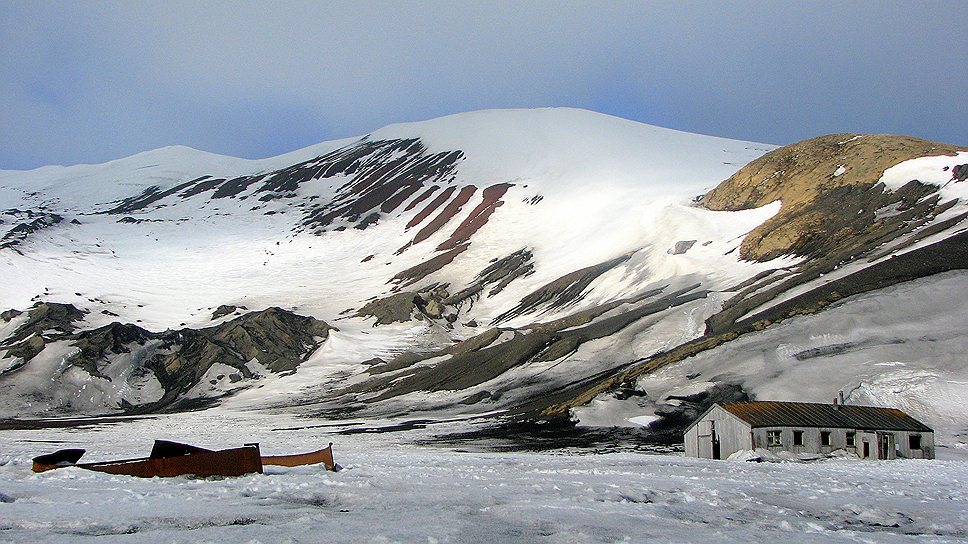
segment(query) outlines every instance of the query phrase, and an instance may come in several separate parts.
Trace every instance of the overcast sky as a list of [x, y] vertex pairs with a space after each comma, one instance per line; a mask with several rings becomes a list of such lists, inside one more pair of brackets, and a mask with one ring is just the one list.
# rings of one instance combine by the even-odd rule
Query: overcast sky
[[123, 2], [0, 0], [0, 169], [23, 169], [45, 165], [101, 162], [168, 145], [180, 144], [218, 153], [251, 158], [271, 156], [330, 139], [361, 135], [385, 125], [486, 108], [579, 107], [680, 130], [779, 144], [833, 132], [898, 133], [968, 146], [968, 66], [968, 10], [963, 2], [725, 1], [686, 2], [446, 1], [435, 2], [129, 1]]

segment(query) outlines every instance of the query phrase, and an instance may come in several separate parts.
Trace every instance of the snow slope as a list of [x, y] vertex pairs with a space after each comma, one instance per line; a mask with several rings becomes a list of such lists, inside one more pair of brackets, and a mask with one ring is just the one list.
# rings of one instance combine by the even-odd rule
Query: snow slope
[[[110, 208], [110, 203], [154, 185], [163, 190], [205, 174], [226, 177], [258, 172], [347, 144], [341, 140], [274, 159], [247, 161], [212, 155], [187, 148], [167, 148], [97, 166], [52, 167], [0, 177], [4, 208], [42, 205], [82, 224], [57, 226], [46, 239], [33, 241], [29, 256], [2, 252], [0, 268], [16, 280], [0, 287], [2, 305], [25, 309], [35, 296], [117, 314], [122, 318], [157, 330], [204, 322], [216, 305], [236, 302], [255, 309], [285, 301], [287, 306], [325, 320], [388, 289], [387, 279], [427, 258], [418, 246], [398, 257], [392, 254], [412, 237], [402, 228], [417, 210], [382, 221], [379, 235], [352, 229], [319, 237], [291, 233], [299, 218], [291, 205], [270, 205], [251, 214], [251, 201], [195, 197], [132, 216], [146, 223], [119, 225], [115, 216], [89, 215]], [[714, 240], [720, 249], [771, 213], [770, 209], [740, 218], [699, 212], [688, 207], [689, 201], [771, 146], [681, 133], [579, 110], [479, 111], [420, 123], [391, 126], [369, 135], [371, 140], [418, 136], [432, 151], [462, 150], [466, 157], [458, 172], [463, 185], [504, 182], [514, 184], [499, 213], [482, 229], [471, 248], [440, 279], [464, 282], [494, 258], [531, 246], [540, 264], [534, 277], [493, 304], [498, 308], [563, 271], [579, 269], [630, 251], [654, 248], [635, 265], [662, 269], [653, 273], [656, 280], [681, 271], [679, 263], [664, 252], [682, 238]], [[300, 188], [301, 196], [330, 198], [340, 179], [309, 183]], [[473, 210], [475, 199], [452, 221], [455, 225]], [[109, 321], [95, 314], [89, 317], [91, 327]], [[424, 243], [429, 248], [446, 238], [442, 233]], [[543, 198], [537, 206], [523, 202], [535, 196]], [[725, 267], [741, 266], [731, 257]], [[370, 254], [375, 256], [370, 263], [359, 262]]]
[[[959, 233], [958, 218], [967, 210], [963, 182], [944, 185], [939, 200], [961, 199], [934, 215], [927, 203], [925, 225], [885, 244], [878, 258], [846, 260], [809, 277], [811, 259], [789, 255], [766, 262], [741, 260], [739, 248], [748, 233], [780, 214], [781, 202], [757, 202], [757, 208], [716, 212], [697, 205], [695, 199], [774, 146], [676, 132], [577, 109], [476, 111], [418, 123], [391, 125], [363, 137], [337, 141], [254, 162], [178, 147], [157, 150], [104, 164], [0, 172], [0, 309], [27, 309], [39, 302], [67, 303], [87, 313], [71, 326], [82, 332], [120, 321], [157, 333], [185, 334], [230, 323], [244, 313], [276, 306], [335, 326], [318, 348], [299, 355], [295, 371], [271, 372], [257, 356], [234, 368], [218, 360], [192, 374], [186, 397], [221, 400], [227, 408], [368, 417], [409, 415], [435, 419], [500, 414], [583, 383], [609, 379], [622, 369], [704, 337], [713, 318], [736, 297], [768, 292], [775, 280], [803, 275], [807, 280], [746, 309], [739, 320], [769, 312], [794, 298]], [[966, 276], [953, 273], [862, 295], [813, 316], [796, 318], [741, 337], [637, 380], [634, 387], [648, 396], [617, 401], [610, 392], [572, 413], [586, 425], [647, 424], [677, 400], [726, 384], [762, 399], [828, 401], [842, 388], [852, 401], [901, 406], [939, 429], [939, 443], [957, 450], [965, 445], [965, 373], [955, 356], [964, 350], [954, 319], [965, 309], [944, 294], [964, 289]], [[156, 337], [147, 342], [119, 339], [89, 369], [75, 363], [83, 350], [69, 332], [40, 331], [21, 343], [43, 340], [43, 348], [24, 366], [22, 356], [0, 352], [0, 417], [109, 413], [158, 401], [171, 385], [151, 363], [182, 349]], [[943, 186], [966, 154], [919, 158], [876, 173], [889, 192], [902, 192], [912, 177]], [[863, 162], [825, 169], [824, 176], [842, 180], [856, 175]], [[0, 324], [0, 335], [9, 339], [27, 319], [22, 315]], [[878, 218], [905, 217], [906, 200], [874, 214]], [[488, 269], [507, 262], [503, 276], [483, 282]], [[362, 310], [385, 301], [388, 318]], [[239, 307], [223, 316], [212, 315], [223, 304]], [[233, 369], [251, 373], [243, 380], [232, 379]]]
[[739, 384], [755, 398], [809, 402], [831, 402], [842, 390], [848, 404], [898, 407], [935, 428], [940, 455], [968, 455], [968, 369], [957, 354], [964, 353], [968, 345], [959, 316], [968, 314], [968, 300], [950, 295], [968, 285], [968, 273], [958, 271], [925, 278], [847, 300], [819, 314], [796, 318], [759, 333], [753, 333], [637, 380], [635, 388], [647, 394], [647, 401], [625, 402], [603, 397], [576, 413], [587, 425], [597, 421], [621, 422], [623, 418], [652, 415], [660, 406], [677, 402], [674, 398], [695, 395], [721, 382]]

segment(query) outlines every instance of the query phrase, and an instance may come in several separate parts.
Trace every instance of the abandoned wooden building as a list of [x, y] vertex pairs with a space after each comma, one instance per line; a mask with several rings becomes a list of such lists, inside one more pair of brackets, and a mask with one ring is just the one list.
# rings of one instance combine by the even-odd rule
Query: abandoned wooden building
[[843, 449], [863, 459], [930, 458], [934, 458], [934, 439], [933, 430], [899, 409], [891, 408], [835, 404], [764, 401], [750, 401], [715, 405], [710, 408], [686, 430], [684, 441], [687, 456], [716, 459], [723, 459], [738, 451], [763, 448], [775, 452], [785, 451], [793, 453], [824, 454]]

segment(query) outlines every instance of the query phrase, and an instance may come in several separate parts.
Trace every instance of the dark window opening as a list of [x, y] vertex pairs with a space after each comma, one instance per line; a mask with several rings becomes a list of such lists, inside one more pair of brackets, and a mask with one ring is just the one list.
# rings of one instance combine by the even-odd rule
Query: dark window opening
[[921, 435], [909, 435], [909, 449], [914, 450], [918, 450], [922, 449]]
[[845, 445], [848, 447], [853, 447], [856, 445], [855, 442], [855, 433], [853, 432], [847, 432], [846, 434], [845, 441]]
[[768, 430], [767, 435], [768, 440], [767, 443], [768, 447], [782, 446], [781, 435], [781, 431], [777, 430]]
[[821, 446], [831, 446], [831, 431], [821, 431], [820, 438]]
[[793, 431], [793, 446], [803, 446], [804, 442], [803, 438], [804, 432], [797, 430]]

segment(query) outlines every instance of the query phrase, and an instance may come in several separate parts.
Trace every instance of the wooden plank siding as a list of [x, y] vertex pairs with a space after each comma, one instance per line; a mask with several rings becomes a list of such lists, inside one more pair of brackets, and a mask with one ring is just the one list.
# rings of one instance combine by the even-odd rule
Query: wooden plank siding
[[[814, 425], [807, 419], [800, 421], [801, 425], [769, 425], [769, 419], [758, 413], [755, 424], [745, 420], [739, 415], [716, 403], [687, 429], [684, 435], [685, 455], [692, 457], [726, 459], [735, 452], [760, 448], [775, 452], [787, 451], [796, 454], [829, 454], [840, 449], [854, 454], [863, 459], [934, 458], [934, 433], [918, 421], [908, 429], [880, 429], [841, 427]], [[779, 433], [779, 444], [770, 445], [770, 436], [774, 433]], [[718, 453], [715, 451], [713, 437], [719, 441]], [[829, 444], [823, 442], [823, 433], [828, 433]], [[853, 435], [853, 445], [849, 445], [849, 435]], [[800, 435], [800, 443], [796, 443], [796, 434]]]

